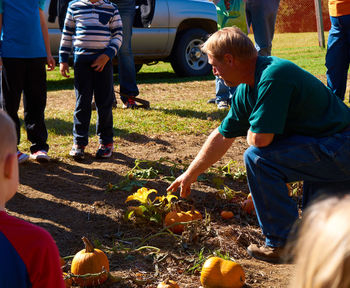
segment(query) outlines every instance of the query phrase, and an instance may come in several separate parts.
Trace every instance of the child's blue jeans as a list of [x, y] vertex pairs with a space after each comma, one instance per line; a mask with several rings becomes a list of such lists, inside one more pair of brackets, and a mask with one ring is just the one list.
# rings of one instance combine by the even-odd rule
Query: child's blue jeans
[[[274, 247], [284, 246], [291, 228], [298, 217], [298, 209], [297, 204], [288, 194], [286, 183], [303, 180], [308, 188], [304, 192], [303, 197], [308, 199], [321, 193], [338, 194], [338, 192], [349, 192], [350, 188], [346, 183], [350, 183], [350, 132], [348, 131], [328, 137], [318, 138], [297, 135], [274, 141], [267, 147], [259, 148], [252, 146], [247, 149], [244, 155], [249, 189], [252, 195], [259, 223], [266, 238], [266, 245]], [[343, 188], [349, 187], [348, 191]]]
[[102, 72], [97, 72], [91, 67], [92, 61], [77, 61], [74, 65], [74, 80], [76, 99], [76, 105], [74, 113], [73, 131], [74, 143], [85, 147], [88, 143], [88, 135], [91, 116], [91, 105], [93, 94], [95, 99], [97, 113], [96, 132], [99, 137], [99, 144], [106, 144], [113, 143], [113, 122], [112, 107], [114, 99], [113, 86], [113, 69], [112, 62], [108, 61]]

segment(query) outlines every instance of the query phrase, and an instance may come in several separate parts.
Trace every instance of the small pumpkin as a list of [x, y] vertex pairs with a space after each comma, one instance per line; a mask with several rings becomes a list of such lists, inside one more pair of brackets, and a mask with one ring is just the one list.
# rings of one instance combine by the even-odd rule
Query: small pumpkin
[[[169, 212], [166, 216], [164, 220], [164, 224], [166, 227], [171, 225], [177, 222], [189, 222], [192, 220], [192, 216], [185, 212], [181, 211], [178, 212], [176, 208], [175, 210]], [[169, 227], [169, 228], [173, 233], [177, 234], [181, 234], [184, 230], [184, 225], [180, 224]]]
[[202, 220], [203, 218], [202, 214], [199, 211], [195, 210], [193, 206], [191, 207], [193, 208], [189, 211], [187, 211], [187, 215], [188, 214], [191, 216], [192, 220]]
[[66, 263], [64, 259], [65, 258], [60, 257], [60, 266], [61, 268], [66, 265]]
[[180, 288], [178, 284], [175, 281], [167, 279], [167, 280], [164, 281], [159, 283], [157, 287], [158, 288]]
[[233, 218], [234, 216], [233, 212], [231, 211], [223, 210], [220, 215], [221, 215], [222, 218], [226, 220], [229, 219]]
[[70, 288], [72, 286], [73, 282], [72, 278], [70, 277], [69, 277], [68, 273], [64, 272], [63, 273], [63, 277], [65, 285], [66, 288]]
[[227, 260], [217, 257], [209, 257], [205, 262], [202, 268], [200, 280], [204, 288], [239, 288], [243, 286], [245, 282], [245, 274], [240, 264], [233, 261]]
[[82, 286], [92, 286], [101, 284], [107, 280], [109, 272], [109, 262], [107, 257], [105, 253], [99, 249], [95, 249], [90, 241], [85, 237], [81, 237], [85, 245], [85, 249], [78, 252], [74, 257], [72, 261], [71, 268], [71, 272], [75, 275], [95, 274], [99, 274], [99, 275], [87, 277], [73, 277], [74, 282]]
[[246, 200], [242, 203], [242, 208], [246, 213], [250, 214], [255, 212], [255, 209], [251, 194], [252, 193], [249, 193]]

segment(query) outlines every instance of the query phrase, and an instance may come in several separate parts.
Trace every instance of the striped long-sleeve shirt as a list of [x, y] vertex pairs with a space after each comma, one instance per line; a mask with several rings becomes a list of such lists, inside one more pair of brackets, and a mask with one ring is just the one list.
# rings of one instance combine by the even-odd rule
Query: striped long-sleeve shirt
[[74, 47], [74, 55], [75, 61], [81, 57], [90, 57], [95, 55], [104, 54], [108, 55], [112, 59], [117, 53], [122, 43], [122, 22], [116, 5], [106, 0], [100, 0], [94, 3], [89, 0], [74, 0], [69, 3], [61, 39], [59, 54], [59, 62], [62, 63], [68, 62], [69, 55], [72, 51], [72, 47]]

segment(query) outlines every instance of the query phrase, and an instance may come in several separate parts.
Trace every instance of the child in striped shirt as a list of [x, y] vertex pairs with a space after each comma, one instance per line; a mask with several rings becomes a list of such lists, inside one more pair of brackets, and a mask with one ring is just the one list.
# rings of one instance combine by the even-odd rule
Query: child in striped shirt
[[96, 127], [96, 132], [99, 137], [99, 147], [96, 154], [96, 158], [107, 158], [111, 157], [113, 149], [113, 124], [112, 107], [114, 99], [113, 82], [113, 71], [112, 60], [117, 54], [122, 43], [122, 22], [116, 5], [106, 0], [74, 0], [69, 3], [62, 35], [59, 54], [60, 70], [61, 74], [65, 77], [69, 78], [69, 72], [68, 59], [73, 47], [74, 59], [74, 85], [76, 96], [76, 104], [74, 113], [73, 130], [74, 144], [69, 154], [78, 161], [84, 158], [84, 150], [88, 143], [88, 134], [91, 115], [91, 105], [92, 97], [94, 94], [98, 116]]

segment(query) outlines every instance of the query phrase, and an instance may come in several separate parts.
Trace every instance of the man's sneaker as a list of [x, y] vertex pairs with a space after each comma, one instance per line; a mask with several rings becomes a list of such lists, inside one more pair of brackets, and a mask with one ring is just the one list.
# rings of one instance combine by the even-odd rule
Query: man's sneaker
[[284, 247], [272, 247], [265, 245], [260, 247], [255, 244], [251, 244], [247, 249], [248, 254], [253, 257], [260, 260], [276, 264], [280, 263], [284, 263], [283, 258]]
[[212, 98], [208, 100], [207, 103], [208, 104], [215, 104], [216, 102], [216, 98]]
[[129, 97], [125, 103], [124, 101], [122, 108], [125, 109], [133, 109], [137, 108], [137, 104], [136, 104], [135, 100], [134, 100], [130, 98]]
[[17, 153], [18, 163], [20, 164], [28, 160], [29, 159], [29, 155], [21, 152], [19, 151], [17, 151]]
[[51, 159], [50, 158], [47, 154], [47, 151], [43, 150], [38, 150], [40, 151], [37, 151], [31, 154], [30, 157], [32, 159], [42, 163], [47, 162]]
[[226, 101], [219, 101], [217, 105], [218, 109], [228, 109], [229, 107], [228, 102]]
[[76, 160], [83, 160], [84, 158], [84, 154], [85, 156], [84, 152], [85, 146], [77, 145], [78, 144], [73, 144], [73, 145], [69, 153], [69, 155], [73, 157]]
[[100, 144], [100, 145], [96, 153], [96, 158], [107, 158], [111, 157], [113, 150], [113, 143], [109, 143], [111, 144]]

